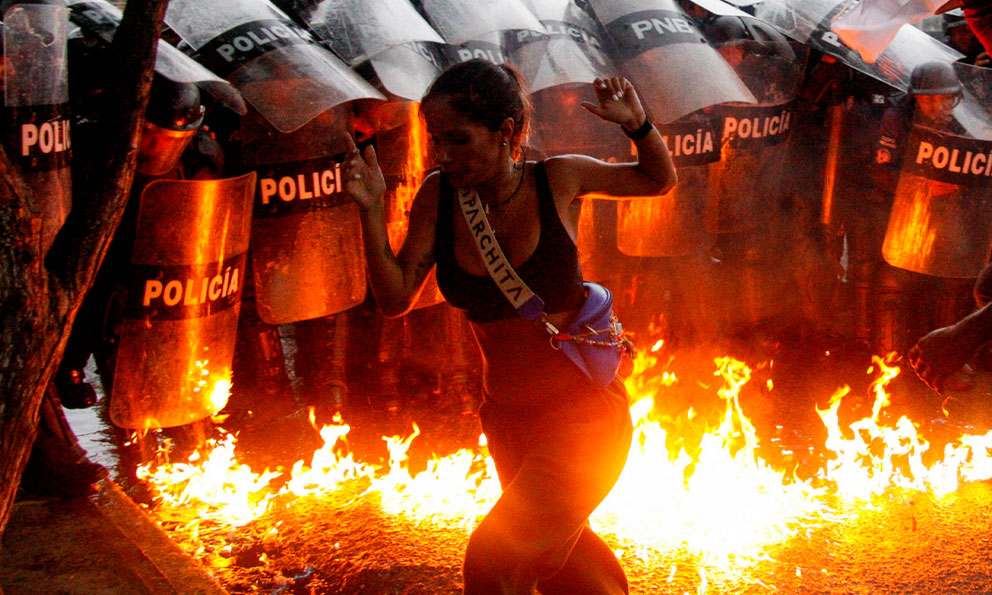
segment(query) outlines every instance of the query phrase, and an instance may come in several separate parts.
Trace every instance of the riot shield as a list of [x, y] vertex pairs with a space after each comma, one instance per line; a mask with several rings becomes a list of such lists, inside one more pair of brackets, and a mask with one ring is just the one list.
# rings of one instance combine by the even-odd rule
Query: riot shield
[[720, 51], [740, 52], [733, 60], [736, 71], [759, 102], [752, 104], [729, 103], [713, 108], [722, 118], [722, 156], [715, 182], [719, 203], [719, 232], [755, 233], [762, 237], [760, 241], [766, 250], [774, 249], [770, 232], [785, 228], [776, 219], [784, 189], [786, 166], [790, 152], [788, 142], [796, 115], [796, 93], [803, 69], [803, 60], [797, 59], [790, 43], [760, 42], [744, 40], [731, 42], [728, 47], [719, 47]]
[[617, 244], [620, 251], [626, 255], [660, 257], [699, 254], [713, 246], [716, 234], [716, 206], [713, 179], [719, 170], [717, 164], [720, 159], [720, 119], [714, 115], [700, 111], [669, 124], [658, 125], [658, 129], [664, 137], [678, 171], [679, 183], [664, 196], [619, 202], [617, 220]]
[[471, 40], [484, 38], [487, 33], [512, 30], [530, 30], [545, 33], [544, 28], [533, 13], [519, 0], [461, 0], [454, 2], [447, 0], [416, 0], [429, 22], [448, 44], [459, 45]]
[[372, 3], [361, 0], [322, 0], [307, 5], [306, 9], [297, 11], [295, 16], [309, 25], [322, 42], [352, 67], [363, 65], [359, 71], [367, 80], [378, 81], [387, 93], [405, 99], [419, 100], [432, 80], [439, 74], [440, 68], [436, 56], [427, 44], [445, 42], [407, 0], [376, 0]]
[[322, 41], [350, 66], [354, 66], [386, 50], [409, 42], [424, 41], [443, 43], [444, 41], [406, 0], [324, 0], [314, 6], [305, 17], [306, 22]]
[[41, 218], [40, 249], [47, 252], [71, 209], [71, 139], [68, 109], [67, 48], [69, 23], [66, 7], [53, 4], [14, 4], [3, 14], [4, 86], [4, 102], [8, 116], [4, 142], [7, 153], [32, 192], [28, 204], [32, 212]]
[[547, 33], [525, 30], [510, 31], [507, 35], [507, 50], [512, 62], [521, 69], [531, 92], [536, 92], [549, 87], [571, 83], [591, 83], [595, 78], [611, 76], [615, 73], [615, 68], [606, 53], [604, 38], [599, 25], [590, 13], [578, 6], [574, 0], [525, 0], [531, 11], [539, 18]]
[[574, 153], [583, 154], [609, 161], [627, 160], [630, 153], [630, 142], [615, 125], [598, 118], [580, 106], [583, 101], [594, 103], [598, 101], [591, 84], [567, 84], [549, 87], [532, 94], [533, 116], [530, 145], [546, 156]]
[[465, 41], [459, 44], [452, 44], [434, 45], [435, 49], [444, 67], [474, 59], [480, 59], [487, 60], [495, 64], [499, 64], [506, 61], [504, 37], [502, 33], [494, 31], [481, 35], [477, 38]]
[[961, 64], [954, 64], [973, 106], [984, 106], [984, 125], [980, 126], [973, 120], [978, 114], [969, 110], [970, 129], [966, 129], [960, 121], [958, 106], [949, 118], [925, 112], [918, 106], [902, 161], [902, 167], [883, 245], [883, 256], [888, 263], [899, 268], [935, 276], [951, 278], [975, 278], [985, 265], [992, 233], [992, 134], [992, 70]]
[[434, 45], [422, 42], [412, 42], [388, 49], [372, 57], [368, 62], [385, 91], [401, 99], [419, 101], [435, 78], [440, 74], [442, 67]]
[[754, 98], [733, 70], [707, 42], [694, 23], [672, 0], [633, 0], [621, 3], [604, 0], [590, 0], [595, 15], [604, 26], [612, 45], [612, 57], [634, 84], [649, 111], [657, 122], [669, 122], [708, 106], [726, 102], [754, 103]]
[[187, 424], [216, 413], [225, 406], [229, 394], [241, 292], [243, 285], [251, 215], [251, 193], [256, 175], [250, 173], [236, 178], [188, 181], [162, 180], [151, 182], [141, 194], [132, 263], [110, 403], [111, 420], [119, 427], [141, 429], [169, 427]]
[[[228, 83], [165, 41], [159, 40], [154, 71], [171, 80], [180, 83], [195, 83], [228, 108], [242, 115], [246, 112], [246, 107], [240, 94]], [[108, 47], [111, 42], [122, 18], [121, 10], [105, 0], [69, 0], [70, 18], [72, 22], [104, 42]]]
[[294, 24], [288, 16], [266, 0], [176, 0], [170, 3], [166, 16], [167, 24], [196, 50], [198, 59], [209, 69], [233, 84], [247, 101], [280, 132], [292, 132], [328, 109], [349, 101], [362, 98], [384, 98], [381, 94], [315, 41], [309, 32]]
[[281, 324], [322, 317], [346, 310], [361, 303], [365, 299], [366, 283], [363, 246], [358, 208], [343, 192], [339, 169], [346, 148], [340, 138], [352, 131], [351, 106], [340, 106], [323, 113], [295, 132], [285, 134], [273, 129], [252, 111], [242, 119], [241, 132], [245, 165], [258, 173], [253, 215], [251, 245], [257, 307], [260, 318], [268, 324]]
[[766, 0], [756, 6], [756, 17], [770, 24], [787, 36], [838, 59], [853, 68], [903, 91], [909, 89], [909, 78], [914, 66], [934, 60], [952, 62], [964, 56], [960, 53], [942, 44], [922, 31], [911, 26], [903, 26], [889, 45], [873, 63], [867, 64], [858, 53], [844, 44], [830, 26], [833, 21], [849, 3], [845, 0]]

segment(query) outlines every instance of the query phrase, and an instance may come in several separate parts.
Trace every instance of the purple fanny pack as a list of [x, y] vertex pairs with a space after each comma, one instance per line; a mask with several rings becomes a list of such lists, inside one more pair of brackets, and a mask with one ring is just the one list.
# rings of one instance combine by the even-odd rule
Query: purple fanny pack
[[608, 386], [617, 375], [623, 354], [634, 355], [633, 344], [623, 336], [622, 325], [612, 313], [613, 295], [607, 288], [593, 282], [585, 282], [586, 300], [573, 322], [563, 331], [557, 331], [550, 327], [549, 331], [552, 335], [552, 345], [571, 359], [588, 377], [601, 386]]

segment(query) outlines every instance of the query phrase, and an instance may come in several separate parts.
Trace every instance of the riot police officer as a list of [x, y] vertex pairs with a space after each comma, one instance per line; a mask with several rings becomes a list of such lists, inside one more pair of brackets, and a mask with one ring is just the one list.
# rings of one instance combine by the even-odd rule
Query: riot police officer
[[[119, 316], [122, 287], [121, 272], [129, 265], [138, 202], [131, 199], [92, 288], [81, 305], [60, 364], [53, 379], [55, 392], [66, 409], [90, 407], [97, 402], [96, 392], [87, 379], [85, 369], [91, 354], [96, 354], [96, 362], [108, 394], [113, 372], [114, 327]], [[180, 179], [207, 175], [207, 172], [218, 171], [223, 158], [215, 141], [199, 130], [205, 114], [197, 86], [190, 83], [177, 83], [157, 74], [153, 81], [140, 143], [132, 196], [153, 179], [167, 177]], [[98, 121], [84, 120], [77, 127], [77, 135], [84, 146], [87, 134], [100, 134]], [[190, 152], [184, 161], [179, 160], [195, 137], [197, 150]], [[76, 89], [81, 96], [88, 96], [87, 89]], [[88, 113], [84, 106], [80, 113]]]
[[[962, 87], [953, 67], [949, 62], [931, 61], [916, 66], [911, 73], [909, 91], [892, 99], [883, 116], [882, 130], [877, 142], [872, 177], [881, 193], [873, 216], [863, 219], [869, 222], [865, 234], [854, 243], [853, 257], [855, 282], [861, 293], [858, 303], [860, 328], [867, 324], [871, 327], [873, 345], [880, 351], [903, 351], [910, 346], [909, 341], [926, 329], [945, 325], [959, 318], [968, 308], [967, 291], [974, 279], [945, 278], [942, 274], [913, 267], [883, 248], [888, 226], [891, 233], [896, 198], [899, 191], [909, 192], [911, 188], [900, 183], [906, 163], [905, 155], [912, 131], [921, 128], [957, 135], [965, 135], [965, 129], [954, 119], [953, 110], [962, 97]], [[927, 181], [930, 191], [940, 193], [954, 189], [938, 181]], [[905, 229], [910, 234], [924, 231]], [[909, 296], [916, 296], [912, 305]]]

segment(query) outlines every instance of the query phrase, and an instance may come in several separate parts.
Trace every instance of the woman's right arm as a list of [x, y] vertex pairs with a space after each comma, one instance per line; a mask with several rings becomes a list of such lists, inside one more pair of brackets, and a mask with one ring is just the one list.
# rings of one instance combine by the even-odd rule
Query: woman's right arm
[[398, 255], [394, 254], [389, 242], [384, 199], [385, 183], [372, 147], [367, 147], [363, 156], [351, 141], [352, 149], [342, 168], [343, 189], [359, 206], [368, 276], [375, 301], [381, 312], [388, 317], [397, 317], [407, 313], [415, 302], [434, 263], [434, 233], [436, 222], [438, 195], [438, 174], [428, 176], [418, 191], [411, 208], [407, 234]]

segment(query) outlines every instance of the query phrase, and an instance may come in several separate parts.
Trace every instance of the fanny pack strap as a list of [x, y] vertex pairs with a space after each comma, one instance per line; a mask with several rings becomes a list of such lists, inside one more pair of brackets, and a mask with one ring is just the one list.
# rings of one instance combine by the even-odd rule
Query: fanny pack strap
[[545, 304], [542, 298], [533, 292], [517, 274], [504, 254], [489, 223], [478, 195], [474, 189], [457, 189], [457, 200], [476, 246], [492, 279], [520, 316], [525, 319], [536, 323], [552, 335], [559, 335], [558, 329], [548, 321], [544, 311]]

